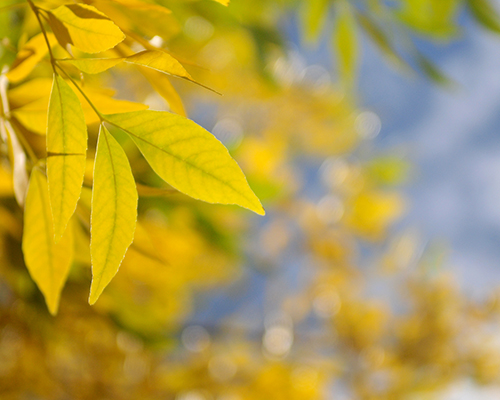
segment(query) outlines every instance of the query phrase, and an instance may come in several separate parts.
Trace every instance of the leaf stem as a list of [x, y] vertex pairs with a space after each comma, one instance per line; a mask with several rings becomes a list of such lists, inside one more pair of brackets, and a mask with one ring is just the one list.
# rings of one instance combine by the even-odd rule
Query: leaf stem
[[61, 71], [72, 83], [85, 99], [97, 115], [99, 118], [101, 122], [108, 122], [107, 121], [103, 114], [99, 111], [88, 97], [83, 90], [67, 72], [57, 63], [54, 65], [61, 70]]
[[52, 49], [50, 43], [48, 39], [47, 33], [43, 24], [40, 18], [39, 11], [39, 10], [34, 4], [31, 0], [27, 0], [36, 17], [40, 27], [47, 46], [51, 62], [51, 65], [53, 70], [55, 74], [57, 74], [55, 66], [55, 58], [52, 52]]

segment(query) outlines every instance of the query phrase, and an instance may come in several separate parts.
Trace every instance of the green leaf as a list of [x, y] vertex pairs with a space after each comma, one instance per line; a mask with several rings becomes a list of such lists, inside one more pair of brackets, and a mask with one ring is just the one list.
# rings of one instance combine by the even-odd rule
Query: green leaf
[[337, 22], [333, 34], [333, 41], [338, 59], [338, 67], [340, 76], [345, 83], [351, 88], [355, 78], [358, 62], [358, 45], [356, 23], [347, 4], [340, 3], [338, 9], [339, 13], [337, 18]]
[[55, 75], [49, 102], [47, 132], [47, 171], [51, 206], [54, 224], [55, 239], [56, 243], [61, 238], [68, 222], [75, 210], [81, 191], [85, 169], [87, 142], [87, 131], [81, 104], [78, 98], [66, 82], [60, 76]]
[[104, 14], [92, 6], [84, 4], [70, 4], [61, 6], [54, 10], [49, 12], [49, 23], [54, 34], [62, 47], [66, 48], [69, 43], [85, 53], [99, 53], [114, 47], [125, 39], [123, 32]]
[[487, 0], [468, 0], [468, 5], [473, 15], [478, 22], [484, 27], [496, 33], [500, 33], [500, 18], [496, 10], [491, 3]]
[[133, 241], [137, 217], [138, 196], [134, 178], [126, 154], [118, 143], [105, 128], [101, 126], [98, 141], [94, 167], [94, 176], [92, 196], [91, 225], [91, 235], [92, 281], [89, 303], [94, 304], [105, 288], [116, 274], [128, 248]]
[[234, 204], [247, 208], [261, 215], [265, 213], [259, 200], [250, 188], [243, 173], [238, 165], [221, 142], [210, 133], [192, 121], [178, 115], [166, 112], [146, 110], [129, 113], [106, 115], [106, 120], [129, 134], [151, 166], [159, 176], [176, 189], [194, 198], [211, 203]]
[[44, 175], [39, 168], [33, 168], [31, 175], [25, 205], [22, 247], [27, 268], [31, 276], [38, 286], [45, 298], [48, 309], [53, 316], [57, 313], [61, 291], [67, 278], [73, 259], [73, 235], [71, 229], [67, 229], [60, 241], [56, 244], [54, 240], [53, 226], [49, 200], [47, 181]]

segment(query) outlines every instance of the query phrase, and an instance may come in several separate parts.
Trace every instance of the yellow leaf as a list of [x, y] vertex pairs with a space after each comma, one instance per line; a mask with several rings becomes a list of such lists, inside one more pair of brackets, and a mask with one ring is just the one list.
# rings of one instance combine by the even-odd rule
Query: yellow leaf
[[11, 109], [17, 108], [33, 102], [43, 97], [49, 97], [51, 89], [54, 80], [50, 78], [35, 78], [8, 91], [8, 97]]
[[89, 303], [93, 305], [117, 272], [127, 250], [133, 240], [137, 217], [137, 210], [138, 196], [134, 178], [126, 154], [118, 143], [102, 125], [98, 140], [94, 169], [94, 176], [92, 196], [91, 227], [91, 234], [92, 282]]
[[89, 58], [87, 59], [67, 59], [59, 60], [60, 62], [64, 62], [73, 65], [83, 72], [89, 74], [97, 74], [105, 71], [115, 66], [124, 60], [121, 58]]
[[71, 44], [80, 50], [89, 53], [98, 53], [110, 49], [125, 39], [123, 32], [104, 14], [92, 6], [84, 4], [69, 4], [57, 8], [49, 13], [49, 23], [59, 43], [65, 48], [69, 44]]
[[[42, 33], [40, 33], [29, 40], [21, 49], [18, 53], [16, 58], [10, 70], [7, 74], [8, 81], [15, 83], [19, 82], [28, 76], [31, 72], [47, 54], [48, 50], [45, 40]], [[54, 35], [49, 33], [47, 37], [51, 46], [53, 46], [56, 42]]]
[[125, 58], [125, 62], [141, 65], [162, 72], [175, 76], [191, 80], [193, 80], [189, 74], [180, 63], [179, 61], [164, 51], [158, 50], [146, 50]]
[[48, 186], [45, 176], [38, 168], [34, 168], [32, 171], [26, 199], [24, 218], [24, 227], [22, 245], [26, 265], [31, 276], [43, 294], [49, 310], [53, 316], [57, 313], [61, 291], [64, 285], [73, 260], [73, 238], [71, 229], [67, 229], [61, 240], [56, 245], [54, 238], [52, 219], [49, 202]]
[[230, 2], [230, 0], [213, 0], [225, 6], [228, 6]]
[[143, 75], [150, 83], [159, 95], [167, 102], [171, 111], [182, 116], [187, 116], [183, 103], [181, 98], [175, 89], [170, 82], [168, 77], [160, 72], [156, 71], [146, 68], [140, 67], [140, 70]]
[[61, 238], [68, 222], [75, 210], [81, 191], [85, 169], [87, 142], [87, 131], [82, 108], [79, 99], [66, 82], [59, 76], [55, 74], [48, 110], [47, 135], [47, 171], [51, 206], [53, 218], [56, 243]]
[[[21, 107], [17, 108], [12, 111], [12, 115], [25, 127], [32, 132], [42, 135], [46, 134], [47, 111], [49, 102], [49, 95], [45, 95]], [[102, 90], [97, 90], [93, 88], [85, 88], [86, 94], [95, 106], [103, 113], [127, 112], [147, 109], [148, 107], [141, 103], [132, 102], [124, 100], [118, 100], [111, 97]], [[85, 120], [88, 125], [101, 122], [99, 118], [95, 112], [79, 92], [76, 95], [81, 103], [84, 114]], [[23, 92], [27, 91], [31, 88], [39, 93], [43, 93], [42, 86], [37, 84], [32, 87], [28, 84], [21, 86]], [[19, 93], [16, 92], [12, 97], [16, 102], [23, 99], [29, 99], [29, 94]], [[38, 97], [34, 92], [32, 97]]]
[[29, 130], [35, 133], [42, 135], [46, 135], [47, 123], [47, 112], [49, 99], [48, 97], [44, 97], [26, 105], [26, 106], [16, 109], [11, 112], [14, 117], [25, 127]]
[[170, 10], [160, 5], [146, 2], [138, 0], [114, 0], [115, 3], [121, 4], [126, 7], [135, 11], [138, 10], [148, 10], [165, 15], [171, 14]]
[[180, 191], [194, 198], [211, 203], [236, 204], [263, 215], [265, 213], [259, 200], [249, 186], [243, 173], [238, 165], [220, 141], [207, 131], [189, 119], [167, 112], [145, 110], [121, 114], [105, 115], [106, 120], [129, 134], [156, 173], [168, 183]]
[[[94, 91], [87, 90], [87, 95], [94, 105], [101, 113], [108, 114], [119, 112], [126, 112], [144, 110], [148, 108], [148, 106], [141, 103], [115, 99], [107, 95]], [[100, 122], [100, 120], [94, 111], [83, 98], [79, 96], [80, 100], [82, 101], [85, 118], [88, 124]]]

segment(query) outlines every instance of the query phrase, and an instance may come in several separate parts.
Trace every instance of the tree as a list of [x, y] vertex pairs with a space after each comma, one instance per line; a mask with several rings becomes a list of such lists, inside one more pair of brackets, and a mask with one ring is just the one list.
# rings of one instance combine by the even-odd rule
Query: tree
[[[361, 399], [395, 399], [426, 394], [466, 375], [488, 383], [498, 376], [499, 364], [485, 333], [482, 341], [470, 344], [460, 327], [485, 328], [495, 320], [496, 302], [478, 305], [465, 298], [446, 277], [432, 274], [432, 254], [418, 261], [416, 238], [410, 233], [386, 241], [390, 226], [404, 213], [405, 201], [394, 187], [404, 180], [406, 164], [394, 156], [368, 158], [355, 149], [370, 136], [370, 113], [358, 113], [352, 100], [325, 83], [325, 74], [310, 78], [285, 57], [283, 41], [275, 27], [283, 8], [302, 6], [307, 35], [314, 36], [321, 28], [327, 7], [331, 7], [337, 20], [333, 37], [345, 90], [352, 90], [356, 66], [356, 33], [361, 26], [393, 60], [399, 60], [391, 38], [375, 21], [383, 16], [396, 25], [439, 37], [451, 35], [462, 2], [405, 2], [398, 8], [376, 3], [240, 1], [227, 8], [213, 2], [154, 2], [139, 0], [99, 0], [73, 3], [50, 0], [6, 3], [2, 15], [6, 29], [4, 40], [1, 125], [4, 147], [2, 170], [2, 277], [6, 293], [2, 306], [3, 377], [0, 385], [10, 398], [31, 395], [41, 398], [226, 398], [324, 398], [327, 385], [338, 381]], [[208, 327], [188, 327], [178, 336], [198, 291], [235, 281], [235, 264], [243, 261], [245, 226], [259, 224], [245, 211], [192, 201], [190, 197], [212, 203], [237, 204], [263, 215], [263, 210], [251, 187], [271, 212], [254, 245], [253, 263], [270, 278], [287, 252], [307, 259], [308, 279], [299, 285], [297, 293], [279, 296], [274, 308], [283, 311], [261, 331], [240, 330], [235, 322]], [[366, 298], [362, 285], [399, 278], [411, 290], [397, 297], [407, 310], [399, 316], [390, 302], [383, 304]], [[321, 169], [325, 194], [317, 205], [301, 193], [299, 163], [317, 166], [317, 157], [328, 157]], [[225, 147], [204, 129], [187, 118], [183, 98], [191, 108], [217, 104], [215, 131], [247, 175], [248, 181]], [[378, 264], [385, 267], [386, 275], [364, 276], [358, 246], [367, 244]], [[476, 0], [468, 3], [474, 15], [491, 29], [497, 21]], [[419, 63], [431, 78], [443, 76], [418, 52]], [[43, 298], [54, 315], [65, 284], [58, 318], [49, 317], [43, 307]], [[126, 100], [117, 100], [105, 85], [112, 84]], [[92, 265], [90, 300], [94, 307], [84, 304]], [[149, 111], [147, 105], [168, 111]], [[311, 318], [321, 327], [318, 335]]]

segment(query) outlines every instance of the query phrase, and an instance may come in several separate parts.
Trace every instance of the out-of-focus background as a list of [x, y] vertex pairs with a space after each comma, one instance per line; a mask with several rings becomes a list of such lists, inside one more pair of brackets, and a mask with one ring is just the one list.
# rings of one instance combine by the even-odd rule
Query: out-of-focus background
[[[220, 139], [240, 165], [267, 212], [263, 218], [229, 206], [204, 204], [172, 191], [150, 169], [131, 141], [120, 130], [109, 128], [126, 151], [141, 191], [137, 235], [113, 281], [93, 308], [86, 303], [90, 281], [89, 232], [90, 185], [84, 188], [72, 228], [75, 233], [75, 257], [56, 318], [48, 315], [43, 298], [21, 261], [22, 213], [14, 198], [7, 146], [2, 147], [0, 217], [0, 399], [316, 400], [453, 400], [500, 399], [499, 255], [500, 203], [500, 121], [497, 110], [500, 104], [500, 19], [496, 16], [497, 2], [482, 0], [308, 1], [233, 0], [227, 8], [213, 1], [85, 1], [113, 19], [128, 35], [123, 44], [98, 56], [111, 58], [152, 47], [171, 50], [198, 81], [224, 96], [150, 70], [119, 66], [98, 76], [67, 69], [95, 97], [106, 96], [107, 107], [137, 107], [131, 103], [114, 103], [106, 87], [116, 90], [116, 98], [145, 103], [151, 108], [187, 115]], [[17, 134], [25, 139], [39, 158], [45, 157], [45, 117], [51, 78], [50, 64], [43, 59], [22, 72], [20, 53], [41, 30], [23, 2], [7, 1], [4, 10], [0, 1], [1, 63], [12, 69], [6, 99]], [[89, 167], [95, 150], [98, 120], [86, 115], [89, 132]], [[57, 0], [39, 0], [36, 4], [50, 10], [66, 2]], [[159, 19], [153, 4], [167, 7], [172, 13]], [[69, 57], [62, 47], [55, 45], [56, 58]], [[75, 58], [89, 57], [73, 48]], [[93, 181], [90, 167], [85, 182]]]

